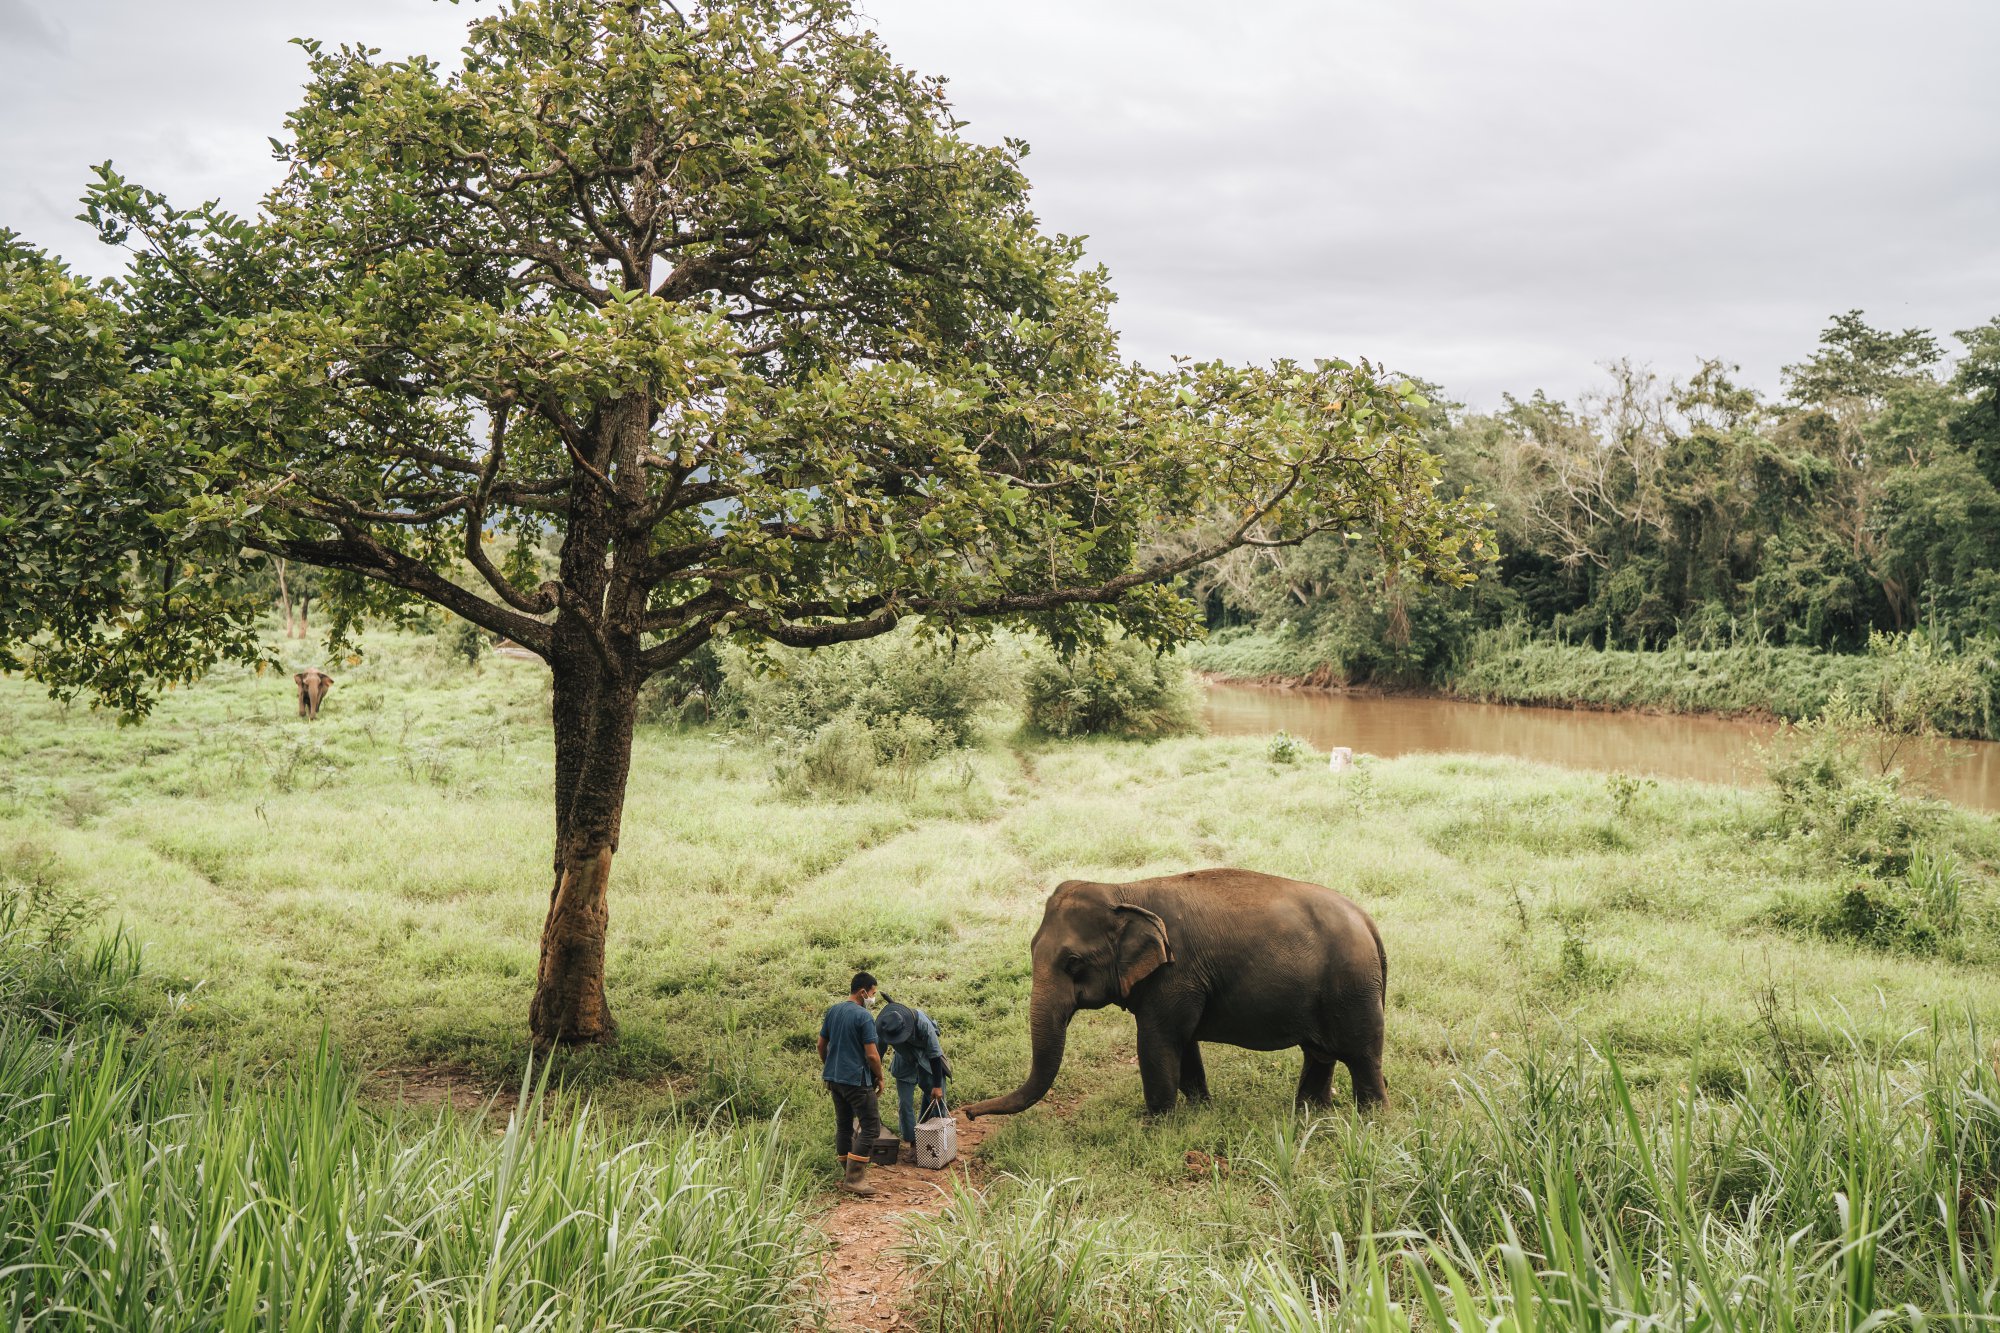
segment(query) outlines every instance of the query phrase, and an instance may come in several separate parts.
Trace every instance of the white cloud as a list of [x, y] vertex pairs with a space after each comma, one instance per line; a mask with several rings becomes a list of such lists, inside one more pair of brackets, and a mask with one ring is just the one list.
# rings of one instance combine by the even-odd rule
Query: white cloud
[[[1505, 389], [1572, 393], [1616, 355], [1682, 371], [1700, 354], [1728, 355], [1768, 390], [1834, 311], [1862, 305], [1880, 322], [1956, 330], [2000, 311], [2000, 84], [1987, 69], [2000, 38], [2000, 8], [1985, 0], [1916, 0], [1891, 9], [1851, 0], [1803, 6], [1737, 1], [1419, 0], [1393, 5], [1266, 0], [1222, 9], [1185, 0], [867, 0], [867, 10], [900, 60], [946, 76], [973, 135], [1029, 138], [1039, 207], [1050, 226], [1090, 236], [1090, 252], [1111, 267], [1129, 351], [1153, 362], [1175, 352], [1238, 358], [1372, 354], [1488, 405]], [[405, 0], [165, 3], [77, 0], [63, 6], [0, 0], [0, 221], [101, 270], [111, 261], [70, 217], [90, 163], [113, 157], [129, 174], [182, 199], [216, 196], [247, 209], [272, 178], [266, 143], [295, 99], [304, 60], [284, 39], [301, 33], [449, 56], [472, 8]]]

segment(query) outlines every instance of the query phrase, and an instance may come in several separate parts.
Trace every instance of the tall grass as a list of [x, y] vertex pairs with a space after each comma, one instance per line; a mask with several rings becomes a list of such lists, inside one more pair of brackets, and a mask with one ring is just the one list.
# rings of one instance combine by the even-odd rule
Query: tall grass
[[[1538, 638], [1519, 625], [1480, 631], [1432, 681], [1450, 694], [1478, 701], [1581, 708], [1768, 715], [1795, 721], [1819, 716], [1838, 695], [1860, 702], [1897, 731], [2000, 740], [2000, 658], [1991, 639], [1948, 649], [1919, 634], [1876, 637], [1864, 653], [1831, 653], [1808, 648], [1744, 643], [1721, 647], [1673, 645], [1654, 651], [1607, 650]], [[1183, 650], [1180, 658], [1195, 670], [1237, 680], [1278, 679], [1317, 685], [1344, 684], [1349, 678], [1322, 643], [1293, 633], [1234, 628]]]
[[1288, 1121], [1235, 1153], [1236, 1170], [1254, 1173], [1263, 1208], [1235, 1219], [1135, 1233], [1095, 1219], [1059, 1186], [1021, 1184], [984, 1201], [966, 1196], [917, 1235], [909, 1256], [926, 1270], [920, 1309], [927, 1329], [1373, 1330], [1378, 1329], [1839, 1329], [1992, 1326], [2000, 1317], [2000, 1077], [1977, 1038], [1935, 1029], [1914, 1035], [1899, 1054], [1864, 1055], [1859, 1037], [1841, 1059], [1742, 1066], [1735, 1091], [1710, 1095], [1695, 1078], [1668, 1090], [1636, 1089], [1617, 1060], [1580, 1045], [1566, 1052], [1544, 1047], [1458, 1082], [1460, 1106], [1389, 1127], [1335, 1117], [1302, 1127]]
[[1758, 713], [1796, 721], [1819, 716], [1838, 696], [1861, 702], [1894, 729], [1971, 738], [2000, 738], [2000, 669], [1990, 645], [1973, 645], [1959, 652], [1942, 649], [1919, 636], [1877, 636], [1867, 653], [1837, 654], [1802, 648], [1746, 644], [1710, 649], [1675, 647], [1649, 652], [1606, 650], [1533, 639], [1513, 629], [1482, 632], [1441, 683], [1453, 693], [1482, 701], [1604, 708], [1643, 708], [1677, 712]]
[[1345, 683], [1345, 676], [1322, 643], [1300, 634], [1243, 627], [1218, 630], [1204, 640], [1185, 646], [1178, 657], [1194, 671], [1240, 680], [1282, 680], [1322, 685]]
[[0, 1321], [13, 1328], [216, 1329], [793, 1329], [809, 1310], [801, 1283], [814, 1250], [798, 1211], [805, 1189], [778, 1145], [775, 1124], [758, 1133], [714, 1133], [670, 1124], [643, 1138], [612, 1133], [576, 1100], [536, 1093], [494, 1134], [479, 1118], [375, 1116], [356, 1104], [356, 1083], [324, 1041], [274, 1085], [223, 1071], [200, 1076], [103, 1014], [84, 981], [109, 994], [128, 979], [119, 949], [72, 954], [69, 1023], [11, 1006], [38, 968], [21, 962], [41, 947], [17, 929], [0, 936], [0, 1151]]

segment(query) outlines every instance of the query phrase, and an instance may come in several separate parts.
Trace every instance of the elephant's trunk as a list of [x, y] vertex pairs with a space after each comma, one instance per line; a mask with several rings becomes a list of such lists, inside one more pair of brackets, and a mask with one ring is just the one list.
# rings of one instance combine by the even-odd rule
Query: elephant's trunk
[[965, 1108], [968, 1118], [1018, 1113], [1038, 1103], [1050, 1088], [1061, 1066], [1066, 1042], [1066, 1029], [1077, 1007], [1066, 978], [1059, 979], [1051, 973], [1038, 972], [1030, 1004], [1031, 1068], [1026, 1080], [1011, 1093], [979, 1102]]

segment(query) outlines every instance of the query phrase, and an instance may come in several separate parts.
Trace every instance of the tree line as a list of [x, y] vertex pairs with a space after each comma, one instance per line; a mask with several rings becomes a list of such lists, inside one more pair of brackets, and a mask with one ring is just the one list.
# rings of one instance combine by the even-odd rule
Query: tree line
[[1203, 572], [1199, 585], [1212, 629], [1248, 622], [1314, 639], [1351, 679], [1411, 680], [1437, 674], [1479, 629], [1517, 622], [1553, 638], [1604, 648], [1655, 649], [1675, 641], [1700, 648], [1748, 642], [1848, 651], [1865, 647], [1872, 634], [1920, 631], [1953, 645], [2000, 631], [2000, 318], [1957, 334], [1958, 355], [1925, 329], [1884, 330], [1855, 310], [1833, 317], [1810, 356], [1783, 369], [1783, 396], [1769, 401], [1737, 380], [1735, 366], [1706, 359], [1685, 379], [1665, 378], [1625, 360], [1611, 364], [1606, 385], [1571, 405], [1538, 391], [1489, 413], [1436, 408], [1428, 436], [1448, 483], [1491, 505], [1499, 558], [1473, 586], [1439, 590], [1406, 577], [1362, 534], [1328, 533], [1289, 549], [1241, 551]]

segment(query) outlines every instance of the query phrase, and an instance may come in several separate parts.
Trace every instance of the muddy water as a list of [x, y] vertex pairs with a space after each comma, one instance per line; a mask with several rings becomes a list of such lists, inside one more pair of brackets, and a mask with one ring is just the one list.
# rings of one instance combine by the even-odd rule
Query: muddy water
[[[1425, 697], [1381, 696], [1215, 683], [1208, 690], [1207, 716], [1213, 732], [1224, 735], [1267, 734], [1283, 729], [1325, 750], [1339, 744], [1384, 757], [1417, 752], [1501, 754], [1569, 767], [1741, 784], [1761, 782], [1758, 748], [1776, 729], [1769, 723], [1686, 716], [1660, 716], [1481, 704]], [[1914, 781], [1940, 796], [1976, 810], [2000, 811], [2000, 742], [1912, 743], [1897, 756]]]

